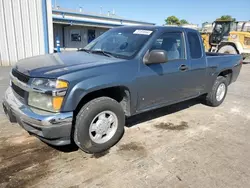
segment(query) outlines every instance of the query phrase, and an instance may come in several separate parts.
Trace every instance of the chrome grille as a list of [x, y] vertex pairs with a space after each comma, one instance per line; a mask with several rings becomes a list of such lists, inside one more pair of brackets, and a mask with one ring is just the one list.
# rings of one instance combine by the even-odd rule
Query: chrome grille
[[14, 92], [20, 96], [21, 98], [25, 98], [25, 91], [19, 87], [17, 86], [16, 86], [12, 81], [11, 86]]
[[29, 79], [29, 76], [23, 74], [19, 72], [15, 69], [12, 69], [12, 75], [22, 82], [24, 83], [28, 83]]
[[12, 69], [11, 74], [11, 87], [14, 94], [19, 101], [25, 104], [27, 103], [28, 91], [24, 90], [25, 89], [21, 87], [18, 85], [23, 83], [25, 85], [27, 84], [29, 80], [29, 76], [23, 74], [19, 72], [15, 69]]

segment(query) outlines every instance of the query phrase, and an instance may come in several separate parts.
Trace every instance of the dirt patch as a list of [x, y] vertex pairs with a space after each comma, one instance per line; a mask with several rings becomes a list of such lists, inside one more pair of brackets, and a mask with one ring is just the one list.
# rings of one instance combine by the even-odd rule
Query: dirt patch
[[158, 128], [156, 129], [171, 130], [183, 130], [188, 128], [188, 123], [183, 121], [181, 122], [179, 122], [181, 123], [176, 125], [172, 123], [162, 123], [154, 125], [154, 127]]
[[134, 142], [132, 142], [127, 144], [123, 144], [119, 146], [118, 147], [118, 152], [122, 154], [126, 154], [130, 155], [132, 154], [138, 156], [145, 156], [147, 155], [147, 151], [145, 147], [140, 143]]
[[11, 138], [7, 138], [6, 143], [11, 144], [9, 145], [24, 144], [28, 144], [32, 142], [36, 141], [36, 138], [32, 136], [25, 135], [22, 135], [14, 137]]
[[13, 137], [13, 141], [10, 137], [5, 139], [3, 137], [0, 141], [0, 157], [1, 161], [0, 170], [0, 187], [25, 187], [30, 184], [34, 185], [34, 183], [42, 177], [44, 177], [48, 172], [49, 167], [48, 160], [50, 160], [58, 154], [59, 152], [43, 143], [36, 140], [31, 137], [27, 136], [22, 136], [18, 137]]

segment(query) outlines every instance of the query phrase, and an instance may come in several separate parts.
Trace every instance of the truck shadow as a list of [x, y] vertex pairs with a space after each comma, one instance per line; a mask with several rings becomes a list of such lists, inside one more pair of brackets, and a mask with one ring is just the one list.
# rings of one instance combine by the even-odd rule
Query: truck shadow
[[77, 145], [73, 143], [69, 144], [71, 145], [59, 146], [55, 146], [48, 144], [47, 145], [57, 150], [58, 151], [65, 153], [70, 153], [76, 151], [80, 150], [79, 149]]
[[193, 99], [179, 103], [164, 107], [146, 112], [130, 117], [129, 116], [126, 120], [126, 124], [125, 126], [129, 128], [132, 127], [137, 124], [152, 120], [153, 119], [174, 113], [188, 108], [201, 103], [201, 100], [198, 98], [194, 99]]

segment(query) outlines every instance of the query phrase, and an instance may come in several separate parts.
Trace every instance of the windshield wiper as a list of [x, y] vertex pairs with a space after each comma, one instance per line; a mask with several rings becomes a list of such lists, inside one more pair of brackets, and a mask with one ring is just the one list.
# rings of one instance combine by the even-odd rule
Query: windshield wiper
[[83, 51], [89, 53], [92, 51], [82, 48], [77, 51]]
[[108, 57], [116, 57], [110, 52], [99, 50], [93, 50], [89, 52], [93, 53], [100, 54], [104, 55]]

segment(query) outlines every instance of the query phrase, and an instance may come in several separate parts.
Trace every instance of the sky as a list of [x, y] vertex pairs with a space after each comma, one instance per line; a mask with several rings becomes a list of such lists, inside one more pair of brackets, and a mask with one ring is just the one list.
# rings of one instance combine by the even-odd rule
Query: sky
[[116, 14], [124, 18], [129, 19], [141, 21], [151, 22], [160, 25], [165, 24], [164, 20], [169, 16], [173, 15], [181, 19], [186, 19], [188, 22], [201, 25], [204, 21], [213, 22], [214, 20], [222, 15], [230, 15], [240, 21], [250, 20], [250, 0], [104, 0], [61, 0], [52, 0], [52, 4], [54, 5], [56, 1], [56, 4], [63, 8], [67, 8], [76, 9], [81, 6], [86, 11], [99, 13], [102, 5], [102, 13], [110, 11], [114, 9]]

